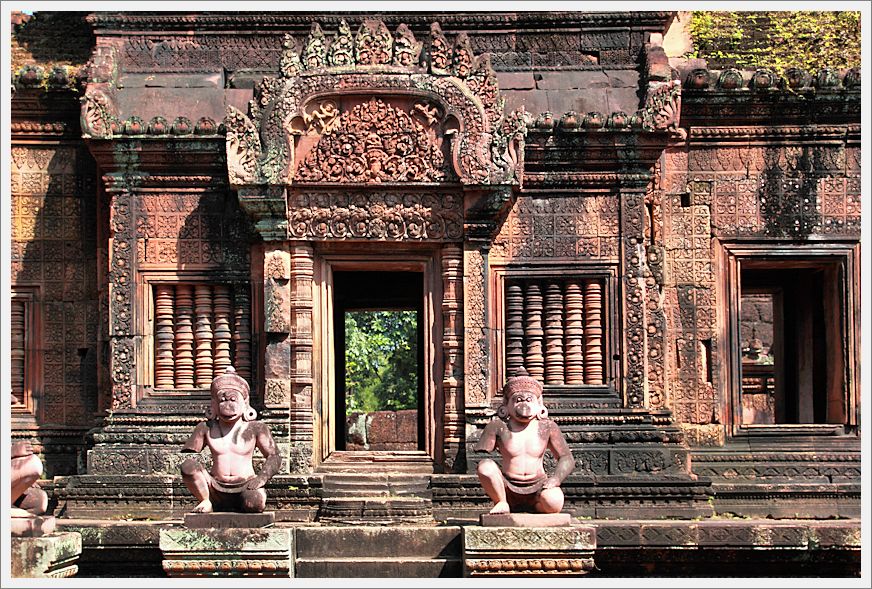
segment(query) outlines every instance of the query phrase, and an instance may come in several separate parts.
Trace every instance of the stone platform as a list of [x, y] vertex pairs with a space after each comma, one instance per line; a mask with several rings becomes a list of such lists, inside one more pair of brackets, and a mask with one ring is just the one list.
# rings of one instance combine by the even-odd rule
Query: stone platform
[[487, 514], [480, 516], [481, 526], [463, 526], [463, 548], [464, 576], [569, 576], [586, 574], [594, 568], [594, 552], [596, 548], [596, 527], [574, 523], [569, 514]]
[[160, 529], [159, 546], [163, 557], [162, 568], [169, 577], [293, 577], [293, 530], [272, 528], [275, 515], [271, 512], [260, 514], [226, 513], [204, 514], [188, 514], [184, 519], [197, 527], [185, 526]]
[[61, 532], [35, 536], [12, 536], [11, 541], [11, 576], [22, 578], [60, 578], [74, 576], [78, 571], [77, 561], [82, 551], [82, 536], [76, 532]]

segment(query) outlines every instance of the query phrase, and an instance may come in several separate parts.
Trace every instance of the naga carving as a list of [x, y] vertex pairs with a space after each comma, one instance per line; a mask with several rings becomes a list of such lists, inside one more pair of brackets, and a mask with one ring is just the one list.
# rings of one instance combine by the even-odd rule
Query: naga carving
[[681, 83], [677, 79], [654, 86], [648, 93], [645, 106], [640, 112], [643, 129], [650, 131], [659, 130], [669, 131], [683, 139], [686, 135], [686, 130], [679, 128], [681, 100]]

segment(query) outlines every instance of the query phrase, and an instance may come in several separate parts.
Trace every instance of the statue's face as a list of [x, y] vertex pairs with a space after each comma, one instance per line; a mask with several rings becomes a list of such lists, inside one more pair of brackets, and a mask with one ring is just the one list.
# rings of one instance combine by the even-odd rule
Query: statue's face
[[543, 408], [541, 399], [535, 391], [516, 391], [508, 398], [507, 405], [508, 414], [513, 418], [517, 420], [526, 422], [538, 416]]
[[242, 417], [247, 407], [247, 402], [241, 393], [234, 390], [221, 390], [217, 392], [218, 408], [218, 418], [224, 421], [235, 421]]

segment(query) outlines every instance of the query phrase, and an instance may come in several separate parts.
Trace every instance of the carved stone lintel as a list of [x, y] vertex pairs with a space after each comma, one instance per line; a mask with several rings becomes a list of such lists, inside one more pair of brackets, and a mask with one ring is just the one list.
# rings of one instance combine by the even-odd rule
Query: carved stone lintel
[[461, 199], [452, 193], [421, 193], [365, 192], [361, 191], [337, 193], [294, 193], [289, 197], [289, 236], [296, 239], [324, 240], [328, 239], [398, 241], [459, 241], [463, 235]]

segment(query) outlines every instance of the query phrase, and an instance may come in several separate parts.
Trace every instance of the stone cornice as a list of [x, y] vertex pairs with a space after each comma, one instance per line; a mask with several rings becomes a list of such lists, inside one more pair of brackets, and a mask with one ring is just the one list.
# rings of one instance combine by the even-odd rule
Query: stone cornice
[[412, 27], [427, 27], [436, 19], [447, 29], [477, 28], [487, 30], [551, 28], [557, 26], [561, 28], [629, 28], [633, 30], [663, 32], [673, 16], [674, 12], [660, 11], [655, 12], [521, 12], [516, 13], [484, 12], [456, 13], [389, 13], [363, 12], [341, 13], [305, 12], [271, 13], [228, 13], [216, 12], [200, 13], [100, 12], [90, 14], [86, 19], [98, 31], [122, 34], [138, 34], [149, 30], [190, 32], [192, 27], [202, 30], [265, 30], [282, 31], [294, 29], [307, 29], [314, 20], [324, 25], [338, 25], [343, 18], [350, 23], [359, 24], [364, 18], [376, 15], [390, 26], [405, 23]]
[[785, 126], [741, 126], [719, 127], [692, 127], [689, 131], [689, 140], [713, 141], [743, 141], [790, 140], [841, 141], [860, 134], [860, 124], [846, 124], [844, 125], [807, 125]]

